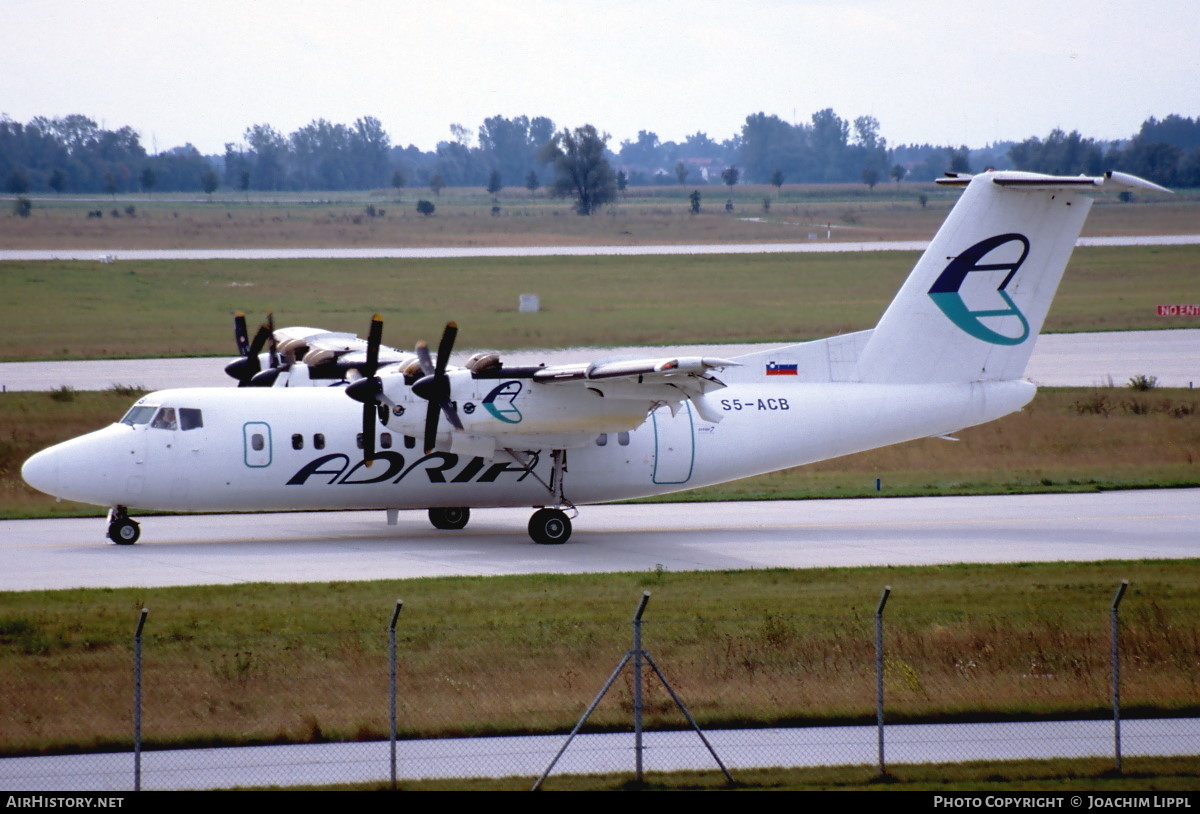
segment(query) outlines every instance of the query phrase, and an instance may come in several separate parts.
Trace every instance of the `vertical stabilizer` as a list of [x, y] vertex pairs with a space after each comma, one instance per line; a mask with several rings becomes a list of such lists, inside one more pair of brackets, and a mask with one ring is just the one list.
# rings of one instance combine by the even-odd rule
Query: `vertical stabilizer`
[[1055, 177], [1022, 172], [992, 172], [971, 177], [955, 176], [941, 182], [967, 188], [881, 319], [858, 361], [860, 381], [895, 383], [988, 381], [1020, 379], [1092, 202], [1081, 190], [1106, 185], [1162, 189], [1142, 180], [1114, 174], [1103, 177]]

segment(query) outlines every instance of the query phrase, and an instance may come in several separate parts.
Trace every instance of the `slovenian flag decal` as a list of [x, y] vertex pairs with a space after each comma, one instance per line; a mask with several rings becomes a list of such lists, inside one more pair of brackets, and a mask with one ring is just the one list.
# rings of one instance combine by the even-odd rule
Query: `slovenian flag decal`
[[765, 365], [765, 375], [772, 376], [794, 376], [798, 375], [798, 364], [783, 364], [770, 361]]

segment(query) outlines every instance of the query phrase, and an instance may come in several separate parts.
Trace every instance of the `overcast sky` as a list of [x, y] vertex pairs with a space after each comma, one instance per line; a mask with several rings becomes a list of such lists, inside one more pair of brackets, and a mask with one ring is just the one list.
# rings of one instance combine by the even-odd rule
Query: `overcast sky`
[[761, 111], [797, 122], [828, 106], [847, 119], [872, 114], [890, 143], [968, 144], [1045, 135], [1056, 126], [1102, 140], [1129, 137], [1149, 116], [1200, 116], [1200, 2], [1196, 0], [996, 0], [986, 3], [958, 0], [577, 0], [383, 2], [372, 0], [0, 0], [0, 112], [24, 123], [36, 115], [86, 114], [108, 128], [132, 125], [149, 151], [193, 142], [204, 153], [222, 152], [224, 142], [239, 142], [248, 125], [266, 122], [286, 134], [319, 117], [345, 124], [365, 115], [379, 118], [395, 144], [431, 149], [459, 122], [475, 133], [486, 116], [546, 115], [560, 127], [592, 124], [613, 136], [611, 147], [647, 128], [666, 141], [700, 131], [719, 141], [739, 132], [746, 115]]

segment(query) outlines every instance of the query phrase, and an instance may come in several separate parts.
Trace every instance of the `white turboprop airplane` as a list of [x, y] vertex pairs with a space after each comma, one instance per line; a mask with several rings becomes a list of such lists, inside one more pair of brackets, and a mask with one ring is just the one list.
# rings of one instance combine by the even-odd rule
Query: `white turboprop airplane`
[[425, 509], [438, 529], [462, 529], [472, 508], [532, 506], [529, 535], [543, 545], [566, 542], [576, 505], [667, 493], [737, 479], [924, 437], [941, 436], [1015, 412], [1031, 400], [1036, 388], [1021, 377], [1092, 201], [1081, 192], [1101, 188], [1168, 191], [1134, 176], [1062, 177], [1002, 171], [939, 180], [966, 190], [874, 329], [732, 358], [693, 357], [601, 360], [567, 365], [508, 367], [494, 354], [473, 356], [464, 368], [447, 365], [458, 328], [448, 324], [435, 361], [422, 342], [412, 354], [381, 346], [382, 321], [376, 315], [367, 340], [304, 328], [266, 329], [248, 343], [243, 319], [236, 324], [241, 357], [226, 369], [246, 387], [163, 390], [141, 398], [118, 423], [35, 454], [23, 465], [23, 478], [35, 488], [62, 498], [110, 507], [108, 537], [119, 544], [135, 543], [141, 532], [127, 508], [208, 512], [313, 509], [385, 509], [392, 525], [399, 509]]

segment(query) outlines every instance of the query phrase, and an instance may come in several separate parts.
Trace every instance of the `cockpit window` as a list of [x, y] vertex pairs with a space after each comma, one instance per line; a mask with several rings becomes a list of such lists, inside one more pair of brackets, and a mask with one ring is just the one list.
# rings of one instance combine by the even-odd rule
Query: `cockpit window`
[[132, 426], [145, 424], [149, 422], [151, 418], [157, 410], [157, 406], [139, 405], [134, 405], [125, 415], [120, 422]]
[[163, 407], [158, 412], [151, 423], [152, 428], [159, 429], [176, 430], [178, 427], [175, 408]]
[[180, 424], [180, 429], [186, 431], [203, 427], [202, 410], [193, 408], [180, 408], [179, 412]]

